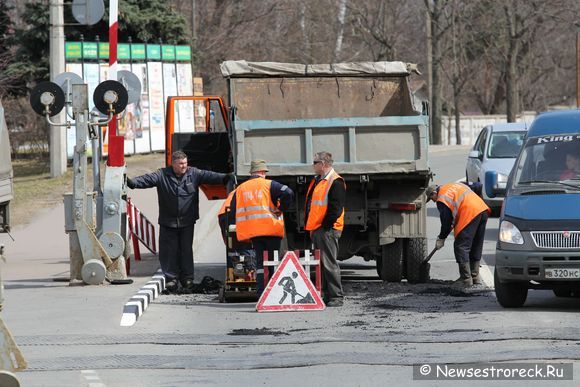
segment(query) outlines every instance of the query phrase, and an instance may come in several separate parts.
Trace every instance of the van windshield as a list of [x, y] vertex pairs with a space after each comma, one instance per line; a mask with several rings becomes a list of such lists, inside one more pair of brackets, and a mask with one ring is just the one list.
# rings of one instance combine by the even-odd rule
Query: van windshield
[[551, 136], [534, 137], [527, 140], [523, 150], [515, 168], [514, 182], [514, 186], [523, 186], [536, 183], [540, 184], [545, 183], [563, 184], [562, 182], [576, 186], [580, 185], [580, 136], [574, 135], [549, 135]]
[[497, 132], [493, 133], [490, 139], [487, 158], [516, 158], [518, 155], [523, 143], [523, 139], [526, 133], [525, 131], [516, 131], [512, 132]]

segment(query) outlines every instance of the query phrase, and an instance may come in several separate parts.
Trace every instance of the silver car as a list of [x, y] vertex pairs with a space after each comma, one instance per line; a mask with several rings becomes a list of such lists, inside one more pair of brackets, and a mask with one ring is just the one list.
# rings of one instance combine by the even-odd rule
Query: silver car
[[[527, 131], [527, 123], [498, 123], [484, 127], [480, 133], [475, 143], [468, 156], [466, 168], [466, 178], [468, 182], [475, 182], [484, 183], [486, 171], [493, 170], [498, 172], [498, 184], [499, 188], [505, 187], [509, 175], [521, 148]], [[483, 199], [496, 215], [498, 214], [503, 202], [503, 197], [489, 198], [483, 189]]]

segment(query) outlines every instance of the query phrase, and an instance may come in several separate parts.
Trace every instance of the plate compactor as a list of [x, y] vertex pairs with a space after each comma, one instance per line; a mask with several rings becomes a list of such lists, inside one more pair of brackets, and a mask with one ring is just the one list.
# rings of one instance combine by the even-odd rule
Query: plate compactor
[[256, 276], [256, 256], [251, 243], [238, 241], [236, 234], [236, 226], [232, 215], [227, 207], [226, 212], [220, 220], [220, 225], [226, 246], [226, 273], [224, 285], [219, 289], [219, 302], [230, 302], [257, 301]]

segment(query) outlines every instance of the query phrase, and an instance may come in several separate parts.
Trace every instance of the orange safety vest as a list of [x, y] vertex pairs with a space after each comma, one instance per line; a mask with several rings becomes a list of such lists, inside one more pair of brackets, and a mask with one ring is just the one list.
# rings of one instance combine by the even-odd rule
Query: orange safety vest
[[284, 220], [277, 207], [272, 201], [270, 191], [271, 181], [263, 178], [253, 178], [240, 185], [236, 190], [236, 228], [238, 240], [249, 240], [254, 237], [263, 236], [273, 236], [283, 238], [284, 234]]
[[[307, 192], [307, 199], [314, 186], [314, 191], [312, 194], [309, 213], [306, 215], [308, 216], [305, 227], [305, 230], [312, 231], [321, 227], [328, 208], [328, 194], [331, 186], [336, 179], [341, 179], [344, 184], [344, 179], [333, 170], [315, 186], [315, 179], [312, 180]], [[344, 228], [344, 220], [345, 212], [343, 207], [342, 213], [333, 225], [334, 230], [342, 231]]]
[[221, 215], [225, 214], [226, 210], [226, 208], [230, 206], [231, 202], [236, 191], [237, 190], [233, 190], [232, 193], [231, 191], [222, 205], [218, 213], [218, 217]]
[[454, 220], [454, 235], [457, 236], [473, 219], [484, 211], [491, 212], [490, 208], [486, 205], [484, 201], [466, 185], [461, 183], [450, 183], [440, 187], [437, 201], [446, 205], [452, 212]]

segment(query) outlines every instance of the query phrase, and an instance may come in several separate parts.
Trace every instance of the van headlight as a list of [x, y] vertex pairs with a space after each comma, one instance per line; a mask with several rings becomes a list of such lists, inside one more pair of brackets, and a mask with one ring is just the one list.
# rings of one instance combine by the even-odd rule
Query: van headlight
[[525, 242], [522, 235], [518, 228], [512, 223], [505, 220], [501, 222], [499, 233], [499, 240], [502, 242], [521, 245]]

